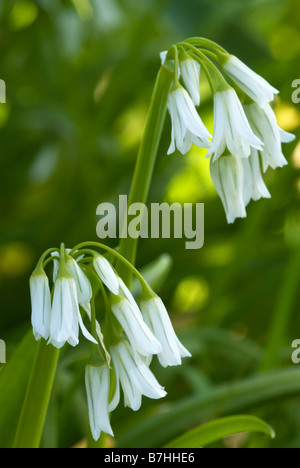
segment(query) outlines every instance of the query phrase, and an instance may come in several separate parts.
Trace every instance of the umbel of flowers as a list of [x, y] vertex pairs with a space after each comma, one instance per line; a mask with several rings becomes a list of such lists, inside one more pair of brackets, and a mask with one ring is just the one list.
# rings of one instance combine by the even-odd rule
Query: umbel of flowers
[[[143, 395], [152, 399], [160, 399], [166, 395], [164, 388], [159, 384], [149, 367], [155, 355], [163, 367], [180, 365], [183, 357], [191, 356], [176, 336], [167, 311], [162, 301], [152, 290], [140, 273], [117, 252], [101, 244], [95, 243], [84, 243], [68, 251], [62, 244], [60, 249], [51, 249], [44, 253], [30, 279], [33, 333], [37, 340], [44, 339], [48, 344], [60, 349], [67, 343], [75, 348], [79, 343], [81, 330], [82, 336], [91, 343], [90, 359], [86, 366], [85, 379], [91, 432], [94, 439], [99, 440], [102, 431], [113, 436], [109, 415], [120, 403], [122, 388], [125, 405], [135, 411], [140, 408]], [[113, 266], [117, 262], [122, 262], [133, 272], [140, 283], [142, 292], [139, 305]], [[96, 311], [95, 300], [101, 294], [103, 307]], [[53, 272], [50, 278], [46, 272], [50, 263]]]
[[[194, 38], [175, 45], [169, 51], [161, 53], [162, 65], [173, 69], [174, 79], [169, 95], [168, 106], [172, 124], [171, 143], [168, 154], [172, 153], [177, 149], [183, 154], [187, 153], [193, 144], [208, 150], [207, 156], [210, 160], [211, 174], [215, 187], [223, 203], [228, 223], [233, 223], [235, 219], [246, 217], [246, 208], [250, 201], [272, 197], [264, 182], [262, 173], [270, 167], [274, 169], [285, 166], [287, 162], [282, 151], [282, 143], [292, 142], [295, 137], [279, 128], [271, 103], [279, 92], [265, 80], [236, 57], [231, 55], [216, 43], [203, 38]], [[209, 133], [202, 120], [197, 109], [201, 103], [200, 84], [200, 73], [202, 69], [210, 85], [214, 103], [214, 121], [213, 136]]]

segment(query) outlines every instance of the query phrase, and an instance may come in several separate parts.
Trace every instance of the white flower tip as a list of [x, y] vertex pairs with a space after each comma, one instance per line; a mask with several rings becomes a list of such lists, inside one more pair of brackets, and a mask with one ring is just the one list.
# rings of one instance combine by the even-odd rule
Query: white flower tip
[[164, 51], [160, 53], [160, 57], [162, 65], [164, 65], [165, 64], [168, 52], [169, 51]]

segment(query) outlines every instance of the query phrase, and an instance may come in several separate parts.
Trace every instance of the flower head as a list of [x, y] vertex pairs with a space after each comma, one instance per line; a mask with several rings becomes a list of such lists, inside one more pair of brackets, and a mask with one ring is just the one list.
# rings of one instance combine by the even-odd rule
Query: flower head
[[49, 343], [58, 348], [58, 349], [64, 346], [67, 342], [73, 347], [78, 345], [79, 341], [79, 328], [81, 328], [83, 335], [90, 341], [97, 343], [96, 341], [84, 326], [80, 312], [75, 279], [70, 276], [60, 276], [59, 274], [54, 286], [54, 293], [51, 313]]
[[226, 147], [231, 154], [241, 158], [246, 158], [250, 156], [251, 148], [262, 150], [263, 144], [261, 140], [255, 135], [250, 126], [242, 106], [235, 91], [231, 87], [225, 90], [217, 92], [214, 97], [214, 136], [212, 145], [207, 154], [207, 157], [213, 155], [214, 161], [224, 154]]
[[210, 144], [209, 138], [211, 138], [210, 134], [203, 123], [188, 92], [181, 86], [178, 86], [169, 93], [169, 108], [172, 124], [172, 135], [171, 144], [168, 153], [169, 154], [173, 153], [176, 148], [183, 154], [187, 153], [193, 144], [203, 148], [209, 148]]
[[230, 224], [234, 222], [236, 218], [246, 218], [246, 213], [244, 197], [244, 173], [243, 164], [241, 159], [232, 155], [224, 155], [216, 160], [211, 159], [211, 163], [210, 166], [212, 179], [217, 192], [221, 198], [225, 211], [228, 223]]
[[110, 291], [115, 295], [119, 295], [119, 283], [118, 278], [114, 271], [112, 267], [106, 258], [98, 254], [94, 257], [93, 264], [94, 268], [99, 277]]
[[161, 345], [155, 337], [144, 321], [141, 313], [136, 303], [134, 306], [131, 300], [130, 302], [126, 297], [120, 296], [113, 300], [111, 308], [113, 313], [123, 328], [133, 349], [137, 352], [144, 356], [154, 355], [160, 353], [162, 349]]
[[159, 362], [164, 367], [181, 365], [182, 361], [182, 357], [191, 357], [191, 355], [180, 342], [174, 331], [170, 318], [162, 301], [159, 297], [154, 296], [141, 302], [141, 310], [145, 321], [162, 346], [162, 351], [158, 355]]
[[270, 192], [266, 186], [262, 176], [260, 165], [260, 160], [259, 155], [257, 150], [253, 149], [252, 150], [250, 157], [242, 160], [244, 175], [244, 198], [245, 206], [247, 206], [251, 199], [256, 201], [262, 198], [271, 198]]
[[285, 166], [287, 163], [282, 151], [282, 142], [290, 142], [294, 140], [295, 136], [284, 131], [278, 126], [276, 117], [274, 112], [270, 105], [268, 104], [263, 108], [254, 103], [249, 105], [245, 106], [245, 111], [253, 130], [261, 139], [264, 143], [261, 153], [264, 173], [270, 167], [274, 169]]
[[111, 352], [112, 360], [116, 376], [117, 386], [121, 385], [124, 395], [124, 404], [132, 409], [136, 411], [141, 407], [142, 395], [152, 399], [159, 399], [165, 397], [166, 393], [156, 379], [143, 359], [137, 354], [133, 352], [128, 342], [124, 341], [120, 341], [117, 345], [111, 347]]
[[110, 424], [109, 413], [109, 403], [110, 381], [110, 368], [105, 364], [99, 366], [95, 366], [88, 364], [85, 371], [85, 382], [87, 395], [89, 414], [89, 419], [92, 436], [97, 441], [100, 437], [102, 431], [112, 436], [114, 435]]
[[223, 68], [233, 81], [255, 102], [260, 106], [263, 107], [274, 100], [275, 95], [280, 92], [272, 86], [263, 78], [255, 72], [235, 56], [228, 55], [228, 59], [223, 64]]
[[78, 297], [78, 301], [81, 306], [85, 306], [89, 304], [91, 300], [92, 296], [92, 288], [90, 283], [83, 271], [78, 264], [72, 257], [68, 257], [66, 264], [66, 266], [71, 275], [75, 280], [77, 293]]
[[180, 60], [180, 66], [181, 76], [186, 89], [192, 99], [195, 106], [200, 106], [200, 64], [188, 56], [187, 55], [184, 59]]
[[31, 318], [33, 329], [34, 336], [38, 339], [43, 338], [48, 339], [50, 331], [51, 303], [51, 294], [49, 284], [49, 280], [44, 270], [40, 269], [33, 273], [30, 279], [30, 288], [32, 308], [32, 313]]

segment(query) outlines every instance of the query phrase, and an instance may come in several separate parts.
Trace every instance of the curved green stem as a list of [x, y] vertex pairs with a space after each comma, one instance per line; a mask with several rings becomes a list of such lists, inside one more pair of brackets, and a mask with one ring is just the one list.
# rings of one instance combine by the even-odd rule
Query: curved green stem
[[[173, 70], [166, 66], [162, 66], [159, 72], [153, 94], [145, 129], [139, 151], [133, 179], [128, 202], [130, 206], [132, 203], [146, 203], [152, 178], [158, 150], [166, 115], [167, 109], [168, 96], [173, 79]], [[138, 239], [128, 238], [121, 239], [120, 246], [120, 252], [131, 264], [135, 264], [137, 251]], [[130, 284], [131, 278], [131, 273], [120, 264], [119, 272], [125, 283]], [[128, 226], [122, 228], [127, 230]]]
[[92, 254], [98, 254], [90, 250], [83, 248], [88, 246], [95, 247], [102, 249], [110, 253], [118, 259], [120, 263], [126, 267], [128, 271], [135, 275], [139, 281], [143, 289], [144, 290], [149, 292], [150, 288], [148, 284], [144, 278], [140, 273], [125, 257], [115, 250], [109, 247], [104, 244], [93, 241], [89, 242], [85, 242], [77, 245], [73, 250], [75, 251], [80, 250], [77, 254], [79, 255], [83, 253]]

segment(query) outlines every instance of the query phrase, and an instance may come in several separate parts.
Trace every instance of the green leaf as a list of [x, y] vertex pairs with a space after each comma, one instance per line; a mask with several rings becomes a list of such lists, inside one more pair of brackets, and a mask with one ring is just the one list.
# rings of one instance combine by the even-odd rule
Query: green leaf
[[31, 329], [23, 339], [3, 369], [0, 374], [0, 448], [10, 448], [12, 445], [18, 421], [26, 391], [28, 380], [31, 370], [37, 344], [33, 336]]
[[[172, 266], [172, 257], [167, 254], [163, 254], [154, 261], [144, 267], [140, 271], [143, 276], [150, 286], [156, 292], [160, 289], [165, 282], [171, 270]], [[139, 281], [134, 277], [132, 284], [131, 291], [135, 297], [141, 295], [141, 287]]]
[[170, 448], [195, 448], [204, 447], [218, 440], [231, 435], [243, 432], [261, 432], [268, 435], [272, 438], [275, 438], [275, 430], [266, 423], [257, 417], [240, 415], [238, 416], [233, 416], [212, 421], [202, 425], [188, 432], [172, 441], [172, 442], [165, 447]]
[[293, 397], [298, 398], [300, 387], [300, 377], [298, 368], [291, 368], [252, 377], [233, 383], [224, 384], [201, 394], [190, 396], [175, 403], [166, 408], [158, 404], [155, 414], [143, 421], [137, 420], [132, 416], [131, 421], [131, 427], [123, 428], [122, 432], [116, 434], [119, 447], [158, 447], [168, 443], [172, 439], [200, 421], [213, 418], [217, 408], [221, 417], [247, 411], [251, 408], [256, 408], [261, 405]]

